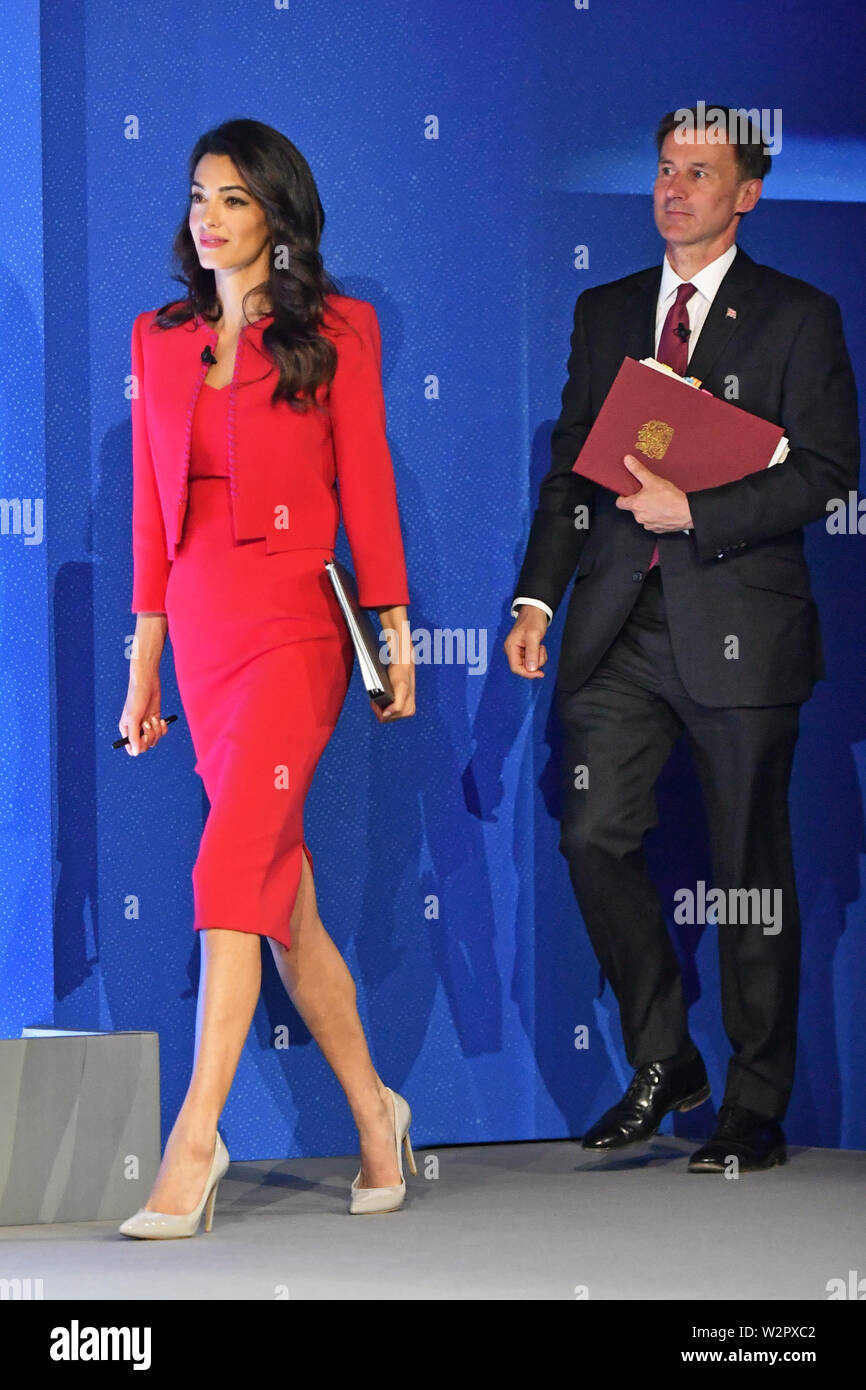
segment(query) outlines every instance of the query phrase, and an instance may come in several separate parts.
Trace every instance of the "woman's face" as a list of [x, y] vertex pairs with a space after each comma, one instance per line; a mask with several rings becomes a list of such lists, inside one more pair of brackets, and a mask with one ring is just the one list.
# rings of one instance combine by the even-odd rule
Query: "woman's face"
[[190, 194], [189, 225], [202, 267], [225, 272], [240, 269], [254, 263], [269, 242], [269, 230], [264, 209], [253, 197], [232, 161], [227, 155], [206, 154], [197, 164]]

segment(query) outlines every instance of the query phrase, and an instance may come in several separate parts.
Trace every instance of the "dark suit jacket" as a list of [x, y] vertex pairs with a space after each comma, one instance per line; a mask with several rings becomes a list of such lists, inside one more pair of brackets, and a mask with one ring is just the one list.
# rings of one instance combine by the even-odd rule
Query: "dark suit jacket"
[[[704, 321], [687, 370], [722, 399], [731, 376], [738, 382], [737, 406], [781, 425], [791, 442], [788, 458], [771, 469], [722, 486], [689, 493], [694, 531], [654, 535], [616, 506], [614, 495], [571, 472], [573, 463], [624, 357], [652, 356], [661, 265], [585, 291], [577, 300], [562, 410], [552, 436], [552, 467], [543, 480], [515, 595], [541, 599], [555, 611], [572, 576], [580, 565], [568, 608], [559, 661], [558, 686], [576, 690], [587, 679], [627, 620], [657, 541], [669, 627], [679, 675], [692, 698], [708, 706], [760, 706], [804, 701], [824, 671], [818, 619], [803, 551], [803, 526], [824, 516], [830, 498], [843, 498], [858, 485], [859, 445], [856, 391], [837, 301], [814, 286], [758, 264], [739, 248]], [[589, 507], [589, 529], [575, 527], [575, 508]], [[731, 660], [729, 637], [738, 638], [739, 656]]]

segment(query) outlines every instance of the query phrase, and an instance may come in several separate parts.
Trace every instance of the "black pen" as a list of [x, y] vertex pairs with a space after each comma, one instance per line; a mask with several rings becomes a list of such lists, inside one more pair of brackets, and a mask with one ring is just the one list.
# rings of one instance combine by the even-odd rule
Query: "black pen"
[[[112, 747], [116, 749], [124, 746], [129, 743], [129, 738], [127, 735], [126, 737], [116, 740], [112, 743]], [[178, 716], [175, 714], [164, 717], [164, 722], [168, 724], [177, 720]], [[142, 735], [144, 731], [142, 726]]]

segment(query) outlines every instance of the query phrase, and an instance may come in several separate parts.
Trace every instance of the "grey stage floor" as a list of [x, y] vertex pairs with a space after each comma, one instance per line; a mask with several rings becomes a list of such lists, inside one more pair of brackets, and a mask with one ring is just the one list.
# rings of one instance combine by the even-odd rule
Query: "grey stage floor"
[[[688, 1174], [686, 1165], [693, 1143], [661, 1137], [617, 1160], [589, 1158], [575, 1142], [508, 1144], [416, 1151], [418, 1171], [401, 1212], [351, 1218], [346, 1211], [348, 1186], [358, 1165], [353, 1157], [234, 1163], [220, 1186], [213, 1229], [194, 1238], [160, 1242], [130, 1240], [117, 1234], [117, 1222], [0, 1228], [0, 1277], [42, 1278], [44, 1299], [332, 1299], [435, 1300], [788, 1299], [827, 1300], [827, 1281], [866, 1275], [866, 1152], [792, 1148], [787, 1166], [730, 1180], [720, 1175]], [[438, 1177], [423, 1176], [429, 1157], [438, 1159]]]

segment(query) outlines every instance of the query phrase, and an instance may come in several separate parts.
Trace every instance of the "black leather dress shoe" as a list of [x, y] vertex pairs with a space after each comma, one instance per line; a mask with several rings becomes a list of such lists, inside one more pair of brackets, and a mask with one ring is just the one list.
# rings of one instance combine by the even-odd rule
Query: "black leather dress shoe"
[[602, 1116], [583, 1136], [582, 1148], [594, 1150], [612, 1150], [649, 1139], [655, 1134], [664, 1116], [671, 1110], [684, 1111], [696, 1107], [709, 1098], [710, 1089], [704, 1064], [700, 1056], [686, 1063], [673, 1059], [649, 1063], [638, 1069], [622, 1099]]
[[688, 1165], [689, 1172], [724, 1172], [730, 1169], [730, 1159], [736, 1158], [739, 1172], [763, 1170], [786, 1162], [787, 1155], [785, 1135], [778, 1121], [733, 1103], [724, 1103], [720, 1109], [715, 1130], [708, 1143], [693, 1154]]

